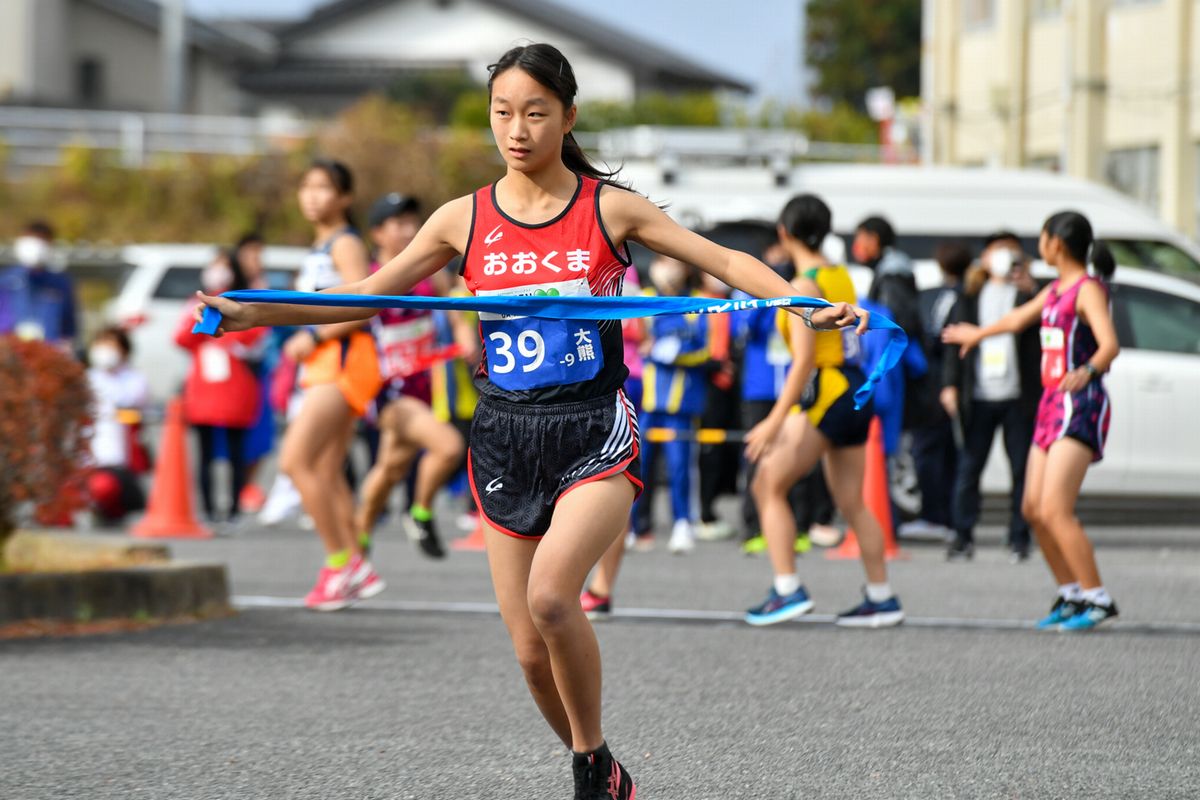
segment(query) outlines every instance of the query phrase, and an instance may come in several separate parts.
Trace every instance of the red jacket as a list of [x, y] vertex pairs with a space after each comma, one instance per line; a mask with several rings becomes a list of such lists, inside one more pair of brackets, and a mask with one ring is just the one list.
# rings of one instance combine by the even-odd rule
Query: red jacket
[[261, 394], [256, 376], [243, 360], [245, 354], [267, 334], [267, 329], [261, 328], [225, 334], [220, 338], [192, 333], [194, 305], [188, 304], [175, 335], [175, 343], [192, 353], [192, 366], [185, 383], [183, 395], [185, 417], [189, 424], [239, 428], [247, 428], [254, 424], [260, 412]]

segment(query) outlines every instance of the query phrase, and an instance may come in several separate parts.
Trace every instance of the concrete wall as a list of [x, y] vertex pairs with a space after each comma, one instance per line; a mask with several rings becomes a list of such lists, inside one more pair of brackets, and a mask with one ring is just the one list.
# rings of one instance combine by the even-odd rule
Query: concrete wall
[[512, 45], [546, 40], [562, 50], [574, 68], [581, 91], [578, 99], [582, 101], [602, 99], [628, 100], [633, 98], [637, 87], [632, 71], [614, 59], [597, 53], [584, 43], [473, 0], [462, 0], [443, 6], [432, 0], [410, 0], [385, 5], [371, 12], [357, 15], [298, 39], [289, 45], [288, 53], [295, 56], [320, 58], [375, 59], [389, 62], [464, 63], [475, 77], [486, 79], [486, 67]]
[[20, 102], [32, 93], [29, 59], [31, 50], [29, 32], [32, 25], [31, 8], [35, 0], [6, 0], [0, 3], [0, 101]]
[[[1164, 2], [1118, 3], [1109, 7], [1106, 28], [1106, 83], [1105, 142], [1110, 149], [1125, 149], [1156, 145], [1161, 135], [1165, 107], [1174, 92], [1167, 48], [1154, 46], [1168, 39], [1169, 21]], [[957, 56], [952, 62], [935, 64], [935, 75], [954, 69], [956, 79], [955, 160], [961, 163], [998, 163], [1003, 146], [1001, 104], [996, 101], [1007, 91], [1008, 72], [1005, 62], [999, 20], [990, 25], [959, 29]], [[1026, 160], [1043, 160], [1061, 155], [1065, 125], [1066, 62], [1068, 43], [1062, 14], [1031, 15], [1029, 28]], [[1193, 14], [1192, 84], [1200, 85], [1200, 14]], [[1200, 103], [1193, 102], [1191, 130], [1200, 140]], [[952, 50], [935, 46], [927, 51], [937, 58]], [[1073, 0], [1077, 2], [1100, 2], [1104, 0]]]

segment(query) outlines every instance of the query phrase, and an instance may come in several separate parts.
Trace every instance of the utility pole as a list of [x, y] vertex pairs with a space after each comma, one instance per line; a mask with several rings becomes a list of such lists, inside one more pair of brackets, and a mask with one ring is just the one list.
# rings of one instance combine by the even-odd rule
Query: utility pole
[[1105, 149], [1105, 104], [1107, 89], [1105, 67], [1105, 49], [1107, 0], [1067, 0], [1065, 13], [1069, 77], [1067, 119], [1066, 173], [1076, 177], [1094, 181], [1102, 180]]
[[1190, 237], [1196, 233], [1196, 195], [1194, 155], [1190, 126], [1190, 83], [1192, 12], [1193, 0], [1167, 0], [1165, 12], [1168, 19], [1166, 40], [1161, 43], [1168, 55], [1168, 74], [1171, 86], [1159, 149], [1160, 183], [1160, 212], [1164, 220]]
[[172, 113], [183, 113], [186, 109], [187, 81], [187, 66], [186, 19], [185, 0], [159, 0], [161, 7], [161, 49], [163, 84], [163, 106], [165, 111]]

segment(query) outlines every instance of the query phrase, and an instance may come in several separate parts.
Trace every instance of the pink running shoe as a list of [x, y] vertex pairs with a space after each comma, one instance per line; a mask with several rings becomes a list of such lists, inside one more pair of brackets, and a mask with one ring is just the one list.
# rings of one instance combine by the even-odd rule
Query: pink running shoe
[[581, 594], [580, 599], [581, 607], [588, 619], [595, 621], [610, 618], [612, 609], [611, 597], [604, 597], [594, 594], [590, 590], [585, 588]]
[[354, 601], [348, 590], [351, 572], [348, 567], [340, 570], [323, 565], [318, 574], [316, 583], [313, 588], [304, 599], [304, 605], [310, 609], [320, 611], [336, 611], [346, 608]]
[[346, 569], [350, 576], [349, 580], [348, 593], [352, 600], [368, 599], [377, 595], [386, 588], [386, 584], [370, 563], [360, 556], [354, 556]]

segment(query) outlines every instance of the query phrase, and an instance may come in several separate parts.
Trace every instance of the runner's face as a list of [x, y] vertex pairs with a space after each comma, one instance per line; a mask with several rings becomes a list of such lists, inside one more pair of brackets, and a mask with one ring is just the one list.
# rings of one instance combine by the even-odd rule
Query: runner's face
[[420, 226], [418, 218], [412, 214], [405, 214], [400, 216], [388, 218], [384, 223], [372, 230], [371, 234], [374, 242], [379, 249], [380, 261], [389, 260], [404, 250], [415, 236]]
[[531, 172], [561, 159], [563, 137], [572, 129], [575, 119], [575, 107], [564, 109], [563, 104], [553, 92], [519, 68], [512, 68], [494, 78], [490, 108], [491, 127], [499, 150], [509, 168], [523, 172]]
[[333, 224], [343, 219], [351, 201], [349, 194], [342, 194], [333, 183], [329, 175], [322, 169], [309, 169], [302, 180], [298, 192], [298, 200], [301, 212], [305, 219], [314, 224]]
[[1051, 266], [1057, 266], [1058, 255], [1061, 248], [1061, 241], [1053, 238], [1045, 231], [1040, 234], [1038, 248], [1041, 259], [1047, 264]]

